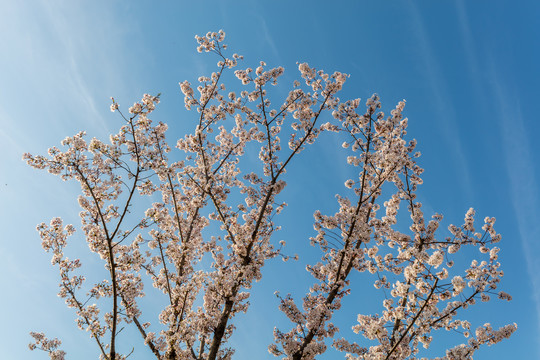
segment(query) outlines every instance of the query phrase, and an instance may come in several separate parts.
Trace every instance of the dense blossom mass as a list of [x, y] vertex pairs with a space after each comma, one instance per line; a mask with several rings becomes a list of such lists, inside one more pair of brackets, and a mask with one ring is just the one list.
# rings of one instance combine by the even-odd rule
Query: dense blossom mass
[[[110, 111], [118, 112], [125, 123], [108, 143], [95, 139], [88, 140], [83, 131], [62, 141], [62, 149], [51, 147], [48, 156], [23, 155], [29, 165], [80, 183], [81, 231], [90, 249], [104, 261], [107, 277], [90, 285], [80, 273], [81, 260], [68, 258], [63, 252], [76, 227], [64, 224], [61, 218], [37, 225], [44, 249], [52, 254], [52, 264], [60, 269], [60, 297], [76, 312], [78, 328], [88, 332], [97, 345], [102, 360], [124, 359], [129, 355], [122, 344], [134, 342], [133, 338], [120, 340], [122, 322], [136, 328], [149, 352], [159, 359], [230, 359], [235, 350], [227, 345], [235, 329], [235, 315], [249, 310], [250, 291], [267, 260], [283, 255], [284, 242], [275, 243], [273, 235], [279, 228], [277, 216], [287, 204], [278, 196], [286, 186], [285, 175], [294, 158], [311, 146], [324, 131], [340, 137], [347, 155], [346, 161], [359, 175], [344, 181], [344, 192], [336, 197], [340, 209], [334, 214], [314, 213], [314, 233], [310, 240], [320, 253], [320, 261], [306, 266], [314, 281], [302, 300], [275, 292], [280, 300], [279, 310], [290, 320], [290, 326], [274, 329], [274, 343], [267, 346], [270, 353], [284, 359], [312, 359], [332, 348], [343, 353], [347, 359], [415, 359], [426, 356], [439, 359], [470, 359], [482, 344], [490, 345], [510, 336], [517, 328], [514, 323], [495, 330], [489, 323], [474, 329], [469, 321], [456, 317], [464, 309], [495, 296], [508, 301], [512, 296], [497, 290], [502, 274], [498, 258], [500, 236], [494, 229], [495, 218], [486, 217], [482, 225], [477, 225], [473, 208], [466, 213], [463, 226], [450, 225], [445, 236], [437, 234], [443, 215], [425, 216], [416, 194], [423, 170], [416, 162], [415, 140], [405, 140], [408, 120], [403, 117], [404, 100], [385, 116], [377, 94], [368, 99], [364, 110], [359, 99], [343, 101], [337, 96], [349, 76], [338, 71], [330, 74], [299, 63], [300, 81], [295, 81], [285, 98], [276, 105], [268, 85], [276, 85], [285, 70], [281, 67], [270, 69], [262, 61], [256, 69], [235, 70], [239, 91], [226, 91], [223, 77], [243, 59], [241, 55], [226, 56], [223, 30], [196, 37], [199, 52], [216, 53], [218, 70], [209, 76], [200, 76], [196, 88], [186, 81], [180, 83], [186, 108], [197, 112], [195, 131], [176, 141], [177, 155], [166, 141], [167, 124], [154, 122], [149, 118], [161, 98], [147, 94], [124, 114], [113, 98]], [[353, 271], [373, 274], [373, 285], [386, 294], [379, 314], [366, 314], [356, 308], [352, 330], [358, 335], [346, 340], [332, 319], [352, 287], [367, 285], [350, 283]], [[427, 352], [434, 335], [444, 330], [454, 330], [466, 339], [440, 355]], [[59, 339], [48, 340], [43, 333], [31, 333], [34, 341], [29, 348], [45, 350], [52, 359], [65, 359]], [[138, 305], [141, 296], [162, 294], [167, 304], [156, 319], [149, 318]], [[478, 254], [465, 269], [453, 265], [461, 250]], [[145, 212], [135, 211], [145, 196], [155, 201]], [[258, 150], [258, 162], [244, 156]], [[143, 286], [151, 283], [158, 291], [153, 293]], [[397, 215], [402, 207], [409, 216]]]

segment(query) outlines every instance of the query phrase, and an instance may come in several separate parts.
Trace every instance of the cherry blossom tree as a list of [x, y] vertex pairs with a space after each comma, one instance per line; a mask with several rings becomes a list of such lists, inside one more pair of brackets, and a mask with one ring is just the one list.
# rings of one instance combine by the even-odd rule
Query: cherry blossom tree
[[[475, 225], [473, 208], [466, 213], [463, 226], [450, 225], [446, 236], [437, 234], [443, 215], [426, 219], [416, 194], [423, 170], [416, 162], [415, 140], [405, 140], [408, 120], [403, 117], [404, 100], [385, 116], [377, 94], [368, 99], [364, 110], [359, 99], [343, 101], [337, 96], [349, 75], [338, 72], [329, 74], [303, 63], [298, 65], [301, 81], [295, 81], [287, 95], [276, 105], [268, 85], [276, 85], [284, 71], [281, 67], [269, 69], [263, 61], [257, 68], [234, 71], [244, 90], [227, 92], [223, 80], [226, 73], [237, 67], [243, 56], [226, 54], [225, 33], [221, 31], [196, 37], [199, 52], [213, 53], [218, 57], [217, 72], [199, 78], [196, 91], [187, 80], [180, 84], [187, 110], [196, 110], [195, 130], [177, 141], [175, 153], [166, 140], [167, 124], [149, 119], [159, 100], [159, 96], [145, 95], [124, 114], [113, 98], [111, 110], [118, 113], [124, 124], [108, 143], [95, 139], [87, 140], [83, 131], [62, 141], [62, 149], [51, 147], [48, 156], [23, 155], [31, 166], [80, 183], [81, 230], [91, 251], [103, 260], [108, 277], [90, 285], [80, 273], [81, 260], [68, 258], [63, 252], [76, 228], [57, 218], [37, 226], [43, 247], [60, 271], [60, 297], [76, 312], [78, 328], [88, 332], [99, 349], [101, 359], [125, 359], [129, 354], [119, 353], [120, 326], [133, 326], [142, 335], [140, 340], [157, 359], [230, 359], [235, 351], [227, 345], [235, 329], [235, 315], [249, 310], [250, 291], [254, 283], [262, 279], [261, 270], [267, 261], [279, 257], [286, 259], [283, 242], [276, 243], [273, 236], [280, 228], [275, 218], [287, 204], [281, 198], [287, 170], [325, 131], [341, 138], [349, 154], [346, 162], [357, 170], [358, 178], [346, 180], [343, 193], [337, 196], [339, 209], [334, 215], [315, 211], [311, 245], [320, 250], [320, 262], [306, 266], [314, 281], [303, 300], [277, 292], [279, 307], [291, 324], [287, 329], [274, 329], [275, 342], [267, 347], [270, 354], [287, 359], [314, 359], [331, 347], [344, 353], [347, 359], [417, 359], [429, 346], [436, 331], [457, 330], [467, 339], [436, 359], [469, 359], [482, 344], [490, 345], [510, 336], [518, 327], [514, 324], [495, 329], [488, 323], [473, 330], [469, 321], [456, 318], [464, 309], [495, 296], [509, 301], [511, 296], [497, 289], [503, 273], [497, 260], [499, 248], [493, 246], [502, 238], [494, 229], [495, 218], [485, 217], [483, 225]], [[350, 283], [353, 271], [372, 274], [375, 287], [386, 294], [379, 314], [356, 313], [355, 338], [344, 339], [331, 320], [352, 288], [372, 285]], [[34, 340], [29, 348], [45, 350], [52, 359], [65, 359], [58, 339], [49, 340], [43, 333], [30, 333]], [[147, 318], [138, 303], [143, 296], [162, 296], [167, 304], [156, 319]], [[476, 259], [464, 270], [453, 265], [465, 248], [474, 249]], [[146, 197], [155, 202], [145, 211], [135, 211]], [[244, 156], [258, 150], [258, 163]], [[283, 148], [281, 138], [289, 138]], [[150, 283], [156, 290], [146, 289]]]

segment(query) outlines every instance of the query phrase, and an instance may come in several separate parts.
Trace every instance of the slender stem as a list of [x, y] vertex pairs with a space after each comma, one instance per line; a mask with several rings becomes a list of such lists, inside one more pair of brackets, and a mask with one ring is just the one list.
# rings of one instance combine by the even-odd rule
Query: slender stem
[[427, 305], [430, 301], [439, 280], [437, 277], [432, 287], [430, 293], [428, 297], [424, 302], [424, 303], [407, 328], [400, 338], [390, 351], [385, 358], [385, 360], [388, 360], [393, 352], [397, 349], [398, 345], [401, 343], [415, 323], [424, 310]]
[[[143, 327], [140, 323], [136, 316], [132, 318], [132, 319], [136, 325], [139, 331], [145, 340], [146, 342], [147, 335]], [[158, 360], [162, 359], [161, 358], [161, 355], [157, 349], [152, 341], [147, 341], [148, 345]]]

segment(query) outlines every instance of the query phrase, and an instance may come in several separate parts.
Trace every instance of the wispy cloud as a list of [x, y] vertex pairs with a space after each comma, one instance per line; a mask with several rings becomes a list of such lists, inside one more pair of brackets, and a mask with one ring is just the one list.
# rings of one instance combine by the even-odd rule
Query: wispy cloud
[[[526, 260], [528, 273], [533, 293], [533, 299], [536, 305], [537, 327], [537, 334], [540, 334], [540, 285], [540, 261], [537, 255], [540, 254], [540, 208], [537, 202], [540, 200], [538, 190], [539, 186], [534, 172], [535, 164], [533, 160], [519, 100], [514, 91], [509, 91], [499, 75], [494, 65], [491, 65], [491, 78], [493, 82], [493, 89], [499, 108], [499, 120], [505, 154], [505, 163], [510, 185], [510, 191], [514, 213], [516, 218], [524, 256]], [[536, 349], [540, 354], [540, 337]]]
[[[463, 40], [464, 52], [476, 101], [486, 106], [486, 96], [485, 88], [491, 88], [493, 92], [494, 103], [498, 105], [499, 125], [505, 151], [504, 156], [504, 163], [510, 184], [510, 193], [513, 213], [515, 214], [524, 257], [526, 258], [527, 270], [533, 292], [533, 298], [536, 308], [537, 324], [540, 324], [540, 270], [540, 262], [533, 254], [540, 254], [540, 227], [537, 222], [540, 217], [540, 209], [537, 204], [539, 199], [538, 184], [534, 172], [535, 163], [532, 157], [528, 138], [519, 100], [512, 86], [508, 86], [501, 76], [489, 54], [478, 50], [482, 45], [476, 43], [470, 27], [466, 7], [463, 0], [457, 0], [456, 6], [461, 34]], [[481, 75], [483, 71], [488, 75], [491, 87], [482, 86], [482, 80]], [[478, 56], [487, 57], [487, 66], [480, 66], [480, 61]], [[540, 334], [540, 326], [537, 325], [537, 334]], [[535, 350], [540, 354], [540, 346]]]
[[414, 30], [418, 39], [418, 43], [421, 51], [421, 57], [426, 73], [426, 78], [432, 90], [433, 95], [438, 113], [433, 117], [438, 120], [443, 131], [446, 142], [452, 145], [457, 164], [461, 164], [462, 185], [466, 194], [467, 198], [473, 198], [473, 194], [467, 158], [465, 156], [457, 122], [457, 115], [453, 108], [449, 103], [452, 98], [448, 93], [446, 82], [435, 55], [432, 50], [427, 32], [424, 26], [420, 12], [413, 1], [409, 7]]
[[92, 117], [103, 131], [106, 134], [112, 133], [112, 129], [103, 116], [106, 109], [98, 109], [94, 96], [91, 89], [81, 75], [77, 61], [73, 56], [73, 49], [68, 49], [71, 58], [70, 79], [71, 84], [79, 96], [79, 100], [87, 111], [92, 115]]
[[474, 92], [475, 102], [485, 103], [485, 93], [481, 87], [481, 80], [480, 76], [481, 72], [478, 61], [477, 50], [479, 46], [475, 41], [473, 34], [470, 27], [469, 19], [464, 1], [462, 0], [458, 0], [456, 3], [456, 9], [458, 17], [458, 26], [461, 33], [463, 51], [462, 53], [466, 60], [470, 79], [471, 77], [471, 86]]
[[469, 21], [465, 5], [463, 0], [459, 0], [456, 2], [456, 6], [458, 18], [458, 23], [461, 33], [465, 50], [463, 53], [467, 60], [470, 72], [472, 76], [478, 74], [478, 63], [475, 49], [476, 47], [472, 33], [469, 25]]
[[278, 64], [281, 64], [282, 62], [280, 55], [280, 54], [271, 34], [265, 20], [262, 16], [259, 16], [264, 38], [266, 42], [272, 51], [273, 55], [275, 59]]

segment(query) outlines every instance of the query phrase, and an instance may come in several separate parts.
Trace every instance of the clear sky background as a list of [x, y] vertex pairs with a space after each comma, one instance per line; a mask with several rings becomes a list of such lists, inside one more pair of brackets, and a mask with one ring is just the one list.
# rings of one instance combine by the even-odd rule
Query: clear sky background
[[[96, 359], [98, 354], [88, 334], [77, 331], [72, 311], [57, 296], [57, 270], [50, 266], [50, 256], [43, 253], [35, 226], [56, 216], [78, 225], [77, 185], [28, 167], [21, 159], [23, 153], [43, 154], [67, 136], [85, 129], [90, 137], [106, 138], [121, 125], [120, 119], [109, 111], [111, 95], [126, 109], [145, 93], [162, 93], [162, 102], [152, 119], [169, 123], [173, 140], [194, 128], [195, 114], [185, 111], [178, 83], [185, 80], [195, 83], [198, 76], [212, 72], [217, 59], [196, 53], [194, 35], [224, 29], [231, 50], [245, 55], [244, 67], [255, 67], [260, 59], [272, 66], [284, 65], [283, 92], [297, 75], [297, 60], [330, 72], [336, 70], [351, 74], [341, 98], [367, 98], [376, 91], [381, 97], [384, 110], [390, 111], [400, 99], [407, 99], [405, 113], [409, 120], [409, 138], [416, 138], [423, 155], [418, 162], [426, 169], [420, 195], [427, 216], [437, 211], [445, 215], [444, 225], [461, 223], [468, 207], [475, 206], [479, 218], [496, 216], [496, 229], [503, 234], [500, 258], [505, 274], [501, 288], [513, 295], [513, 302], [494, 301], [474, 307], [468, 316], [479, 325], [489, 321], [495, 326], [516, 322], [519, 328], [512, 338], [478, 352], [474, 359], [540, 359], [540, 280], [539, 129], [540, 2], [536, 1], [265, 1], [37, 1], [0, 1], [0, 221], [0, 320], [0, 359], [45, 359], [45, 354], [27, 351], [28, 331], [41, 331], [63, 340], [69, 359]], [[290, 252], [311, 257], [305, 249], [312, 231], [313, 210], [333, 211], [333, 194], [341, 190], [348, 171], [335, 142], [325, 139], [288, 174], [289, 185], [284, 194], [291, 206], [278, 221], [285, 229], [276, 236], [288, 240]], [[267, 359], [275, 321], [281, 322], [277, 299], [270, 295], [278, 288], [284, 293], [308, 289], [302, 259], [297, 264], [274, 262], [264, 273], [263, 281], [255, 287], [250, 312], [235, 319], [238, 329], [232, 341], [238, 359]], [[357, 313], [371, 306], [364, 295], [353, 291], [341, 324], [353, 324]], [[84, 254], [87, 249], [83, 239], [74, 237], [73, 254]], [[131, 357], [135, 359], [150, 358], [143, 348]], [[87, 264], [100, 264], [94, 257], [85, 257]], [[336, 358], [335, 353], [322, 358]]]

